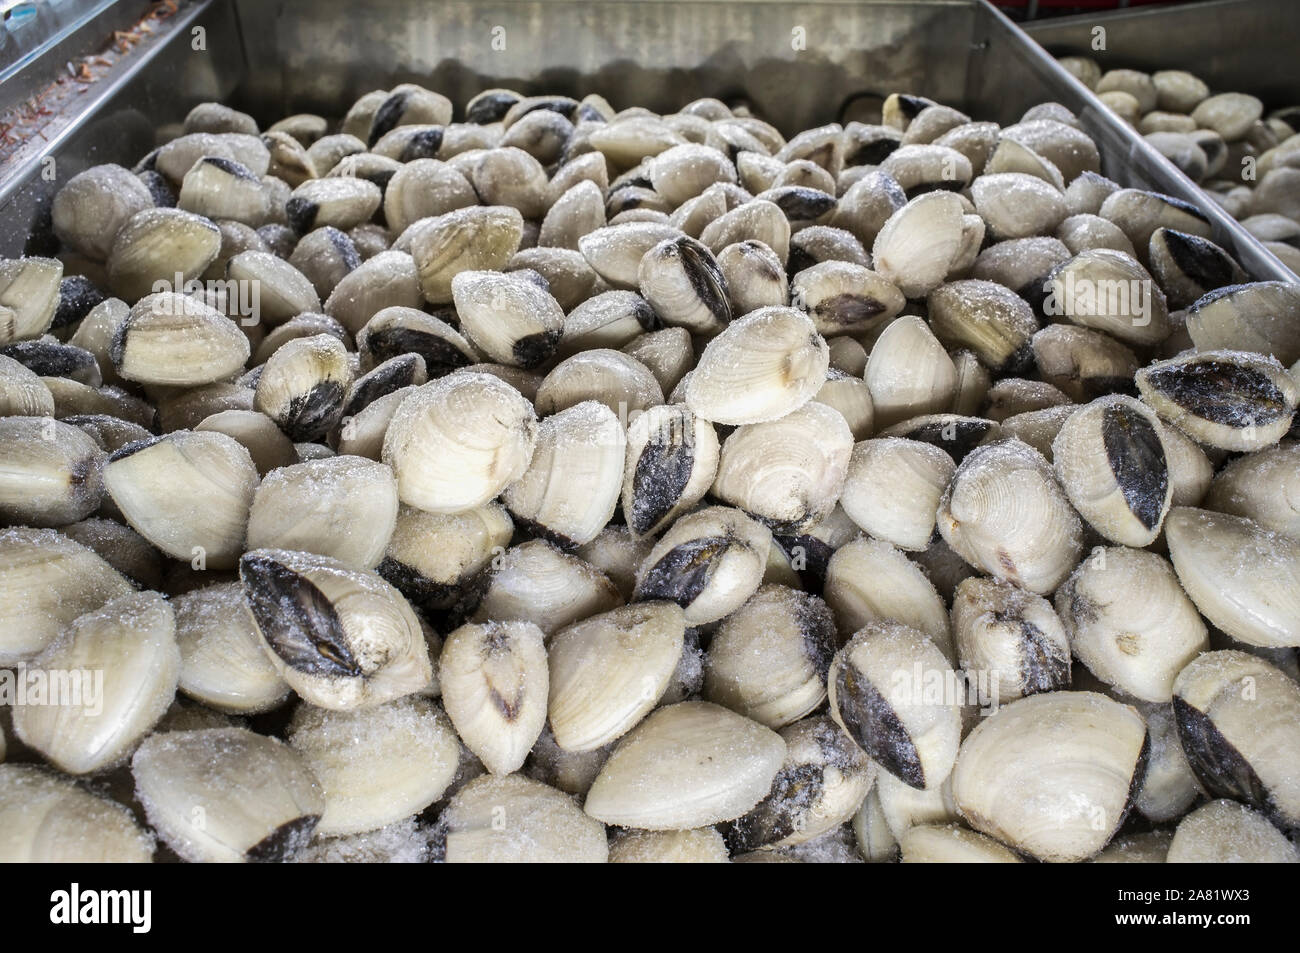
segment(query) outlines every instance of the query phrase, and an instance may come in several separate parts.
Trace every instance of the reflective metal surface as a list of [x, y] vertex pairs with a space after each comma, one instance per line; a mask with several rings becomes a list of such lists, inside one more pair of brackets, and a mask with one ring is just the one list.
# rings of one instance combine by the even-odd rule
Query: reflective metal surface
[[[782, 0], [454, 0], [432, 4], [418, 0], [208, 0], [174, 18], [172, 38], [154, 55], [99, 93], [91, 111], [48, 150], [59, 157], [57, 181], [45, 182], [34, 162], [0, 186], [0, 254], [16, 254], [60, 182], [94, 162], [133, 163], [153, 145], [153, 129], [179, 121], [193, 104], [214, 97], [248, 110], [264, 123], [299, 110], [339, 116], [360, 93], [410, 80], [441, 91], [458, 104], [491, 85], [575, 94], [601, 93], [617, 107], [638, 104], [666, 112], [702, 95], [743, 100], [787, 133], [837, 119], [850, 98], [906, 90], [958, 106], [977, 118], [1013, 123], [1032, 105], [1054, 99], [1075, 111], [1102, 151], [1104, 172], [1124, 184], [1157, 189], [1197, 203], [1213, 218], [1217, 238], [1258, 278], [1290, 274], [1193, 185], [995, 9], [976, 0], [787, 3]], [[201, 53], [189, 48], [192, 26], [205, 27], [208, 47]]]
[[[125, 60], [75, 100], [76, 111], [55, 116], [40, 138], [28, 142], [13, 164], [0, 169], [0, 255], [51, 254], [56, 244], [49, 229], [49, 207], [54, 194], [68, 179], [94, 164], [114, 162], [130, 167], [155, 146], [160, 125], [181, 120], [197, 101], [230, 96], [246, 70], [232, 4], [211, 0], [188, 7], [168, 21], [160, 36]], [[202, 26], [205, 50], [193, 50], [194, 28]]]
[[[1259, 96], [1271, 109], [1300, 102], [1300, 70], [1295, 66], [1296, 46], [1300, 36], [1300, 4], [1292, 0], [1215, 0], [1169, 8], [1150, 8], [1045, 20], [1024, 24], [1025, 31], [1053, 54], [1077, 53], [1095, 58], [1104, 69], [1127, 67], [1141, 70], [1186, 69], [1205, 80], [1214, 92], [1241, 91]], [[1104, 26], [1106, 49], [1092, 50], [1092, 28]]]
[[[1130, 68], [1151, 72], [1163, 69], [1186, 69], [1204, 80], [1213, 92], [1247, 92], [1262, 98], [1267, 110], [1300, 103], [1300, 69], [1295, 66], [1296, 44], [1300, 36], [1300, 3], [1295, 0], [1216, 0], [1200, 3], [1044, 20], [1025, 24], [1025, 31], [1053, 55], [1079, 54], [1094, 58], [1103, 69]], [[1279, 277], [1292, 281], [1300, 280], [1248, 234], [1234, 236], [1242, 263], [1257, 277]], [[1104, 49], [1094, 49], [1094, 29], [1104, 28]], [[1175, 173], [1187, 186], [1197, 186], [1175, 169]]]

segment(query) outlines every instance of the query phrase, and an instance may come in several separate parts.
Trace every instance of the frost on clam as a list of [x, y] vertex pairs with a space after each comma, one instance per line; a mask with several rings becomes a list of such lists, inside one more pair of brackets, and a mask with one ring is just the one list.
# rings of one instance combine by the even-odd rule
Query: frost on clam
[[[1300, 810], [1295, 649], [1300, 645], [1300, 505], [1296, 477], [1300, 297], [1284, 282], [1253, 282], [1198, 207], [1124, 182], [1068, 108], [1043, 103], [1005, 127], [906, 91], [885, 98], [878, 118], [781, 131], [746, 107], [700, 98], [667, 115], [602, 99], [487, 89], [461, 105], [415, 83], [363, 94], [339, 121], [300, 113], [261, 131], [252, 116], [208, 102], [138, 166], [94, 165], [67, 181], [52, 202], [53, 256], [0, 260], [0, 672], [103, 669], [102, 696], [5, 705], [0, 764], [0, 857], [29, 860], [182, 858], [191, 861], [686, 862], [835, 860], [965, 862], [1288, 858]], [[1191, 75], [1097, 70], [1071, 66], [1191, 171], [1237, 160], [1241, 142], [1280, 132], [1248, 99], [1213, 96]], [[1282, 192], [1295, 154], [1280, 141], [1260, 154], [1258, 233], [1295, 243]], [[261, 289], [253, 316], [238, 289]]]

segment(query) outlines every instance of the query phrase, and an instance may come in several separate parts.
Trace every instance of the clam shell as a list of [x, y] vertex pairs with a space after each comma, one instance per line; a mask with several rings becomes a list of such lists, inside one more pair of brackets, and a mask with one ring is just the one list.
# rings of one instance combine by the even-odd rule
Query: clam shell
[[1040, 594], [1053, 591], [1076, 565], [1082, 552], [1082, 527], [1045, 458], [1025, 444], [1013, 438], [975, 449], [959, 466], [941, 502], [937, 522], [940, 534], [961, 557], [977, 568]]
[[138, 825], [128, 808], [104, 797], [90, 793], [70, 778], [34, 765], [0, 764], [0, 818], [6, 835], [0, 843], [0, 859], [7, 863], [73, 862], [82, 863], [150, 863], [153, 857], [154, 843], [152, 835]]
[[172, 605], [175, 615], [176, 641], [180, 649], [180, 670], [178, 688], [182, 693], [215, 710], [235, 714], [260, 712], [276, 708], [291, 691], [263, 650], [261, 637], [245, 606], [241, 587], [238, 582], [218, 583], [172, 597]]
[[245, 599], [274, 667], [300, 696], [318, 706], [340, 711], [375, 705], [425, 689], [433, 679], [424, 637], [414, 613], [399, 592], [375, 574], [352, 569], [328, 556], [264, 549], [247, 552], [238, 562]]
[[1198, 780], [1212, 797], [1232, 797], [1266, 813], [1278, 826], [1293, 830], [1300, 819], [1300, 792], [1293, 768], [1300, 741], [1296, 712], [1300, 709], [1300, 689], [1287, 675], [1267, 662], [1245, 652], [1228, 650], [1204, 653], [1180, 672], [1175, 682], [1173, 711], [1182, 747]]
[[1166, 520], [1166, 536], [1172, 561], [1183, 587], [1206, 619], [1234, 638], [1252, 645], [1271, 646], [1300, 645], [1300, 541], [1263, 527], [1247, 518], [1186, 507], [1173, 508]]
[[308, 843], [326, 804], [321, 790], [304, 759], [281, 741], [238, 728], [158, 733], [145, 740], [131, 762], [138, 796], [151, 826], [172, 850], [189, 862], [273, 862], [291, 858]]
[[830, 715], [881, 768], [914, 789], [932, 790], [941, 786], [951, 772], [960, 740], [960, 705], [940, 683], [958, 681], [943, 653], [919, 630], [903, 623], [873, 621], [857, 631], [833, 659], [828, 678]]
[[1124, 821], [1145, 769], [1147, 742], [1145, 722], [1134, 709], [1092, 692], [1048, 692], [1017, 700], [978, 724], [963, 744], [953, 774], [953, 792], [962, 817], [976, 829], [1040, 860], [1062, 862], [1083, 860], [1100, 851]]
[[970, 577], [957, 584], [952, 598], [951, 621], [958, 659], [968, 678], [978, 685], [981, 677], [988, 677], [992, 698], [987, 701], [995, 705], [1033, 694], [1069, 688], [1071, 681], [1071, 644], [1060, 618], [1047, 599], [1008, 583], [982, 577]]
[[723, 620], [709, 645], [704, 658], [704, 696], [708, 700], [724, 706], [775, 730], [813, 712], [826, 697], [825, 680], [836, 640], [834, 618], [825, 603], [816, 596], [780, 585], [765, 584], [739, 608]]
[[440, 816], [434, 842], [435, 855], [449, 863], [605, 863], [609, 852], [603, 824], [583, 813], [569, 796], [545, 784], [519, 775], [477, 777], [454, 795]]
[[742, 425], [774, 420], [798, 408], [810, 400], [823, 383], [829, 363], [829, 350], [808, 316], [791, 308], [764, 308], [736, 320], [707, 345], [686, 387], [686, 403], [694, 413], [715, 423]]
[[1169, 845], [1166, 861], [1170, 863], [1300, 863], [1300, 854], [1292, 843], [1262, 815], [1234, 801], [1219, 799], [1206, 804], [1184, 817], [1178, 826]]
[[383, 459], [396, 473], [400, 500], [431, 512], [454, 513], [482, 506], [525, 472], [536, 444], [535, 411], [513, 387], [486, 374], [458, 373], [423, 385], [411, 393], [397, 408], [384, 439]]
[[654, 830], [677, 830], [698, 827], [738, 817], [756, 804], [768, 792], [786, 754], [786, 742], [773, 731], [719, 706], [703, 702], [684, 702], [657, 710], [621, 741], [587, 793], [585, 813], [608, 824]]
[[552, 637], [549, 647], [550, 684], [549, 719], [557, 744], [566, 751], [587, 752], [602, 748], [626, 734], [658, 703], [677, 667], [683, 648], [685, 621], [681, 608], [670, 602], [643, 602], [602, 613], [560, 630]]
[[[156, 724], [173, 700], [181, 664], [172, 608], [159, 593], [147, 592], [122, 596], [74, 620], [62, 636], [29, 663], [30, 669], [49, 673], [51, 694], [43, 704], [14, 705], [13, 728], [17, 737], [63, 771], [78, 775], [104, 770], [122, 761]], [[80, 691], [76, 681], [65, 682], [61, 692], [54, 679], [59, 672], [72, 678], [81, 675]]]
[[1180, 586], [1171, 564], [1156, 554], [1116, 546], [1095, 550], [1058, 590], [1054, 601], [1068, 633], [1073, 652], [1096, 676], [1128, 696], [1152, 702], [1169, 702], [1175, 679], [1181, 669], [1209, 647], [1206, 630], [1194, 606]]
[[527, 470], [503, 492], [502, 499], [516, 520], [570, 548], [589, 543], [612, 518], [624, 481], [624, 459], [627, 443], [622, 425], [612, 411], [596, 401], [585, 401], [544, 419], [538, 426], [536, 447]]
[[952, 458], [940, 448], [918, 441], [890, 437], [861, 441], [854, 446], [839, 504], [854, 523], [872, 536], [909, 551], [925, 550], [934, 534], [936, 509], [956, 467]]

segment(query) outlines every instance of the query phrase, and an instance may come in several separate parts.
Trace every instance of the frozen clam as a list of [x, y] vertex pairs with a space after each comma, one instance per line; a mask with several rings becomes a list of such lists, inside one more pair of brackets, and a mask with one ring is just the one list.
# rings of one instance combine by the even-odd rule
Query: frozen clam
[[1043, 284], [1047, 295], [1043, 303], [1044, 312], [1082, 326], [1102, 331], [1127, 344], [1145, 346], [1156, 344], [1168, 337], [1171, 331], [1164, 293], [1138, 261], [1123, 252], [1105, 248], [1085, 250], [1054, 269]]
[[603, 572], [581, 558], [563, 552], [547, 541], [534, 539], [493, 554], [478, 602], [470, 621], [482, 623], [493, 621], [525, 621], [534, 623], [545, 633], [550, 634], [565, 626], [621, 605], [623, 600], [619, 589]]
[[189, 862], [275, 862], [291, 858], [308, 843], [325, 807], [322, 789], [303, 758], [279, 740], [237, 727], [175, 732], [153, 734], [138, 749], [131, 763], [137, 792], [151, 826], [172, 850]]
[[791, 723], [815, 710], [826, 697], [826, 676], [837, 640], [834, 617], [824, 602], [816, 596], [773, 583], [761, 587], [745, 604], [724, 620], [708, 646], [704, 663], [704, 697], [775, 729]]
[[321, 298], [310, 279], [289, 261], [265, 251], [247, 250], [232, 256], [226, 264], [226, 274], [229, 279], [258, 288], [257, 313], [240, 317], [264, 320], [271, 324], [280, 324], [305, 312], [318, 313], [321, 309]]
[[1020, 172], [1003, 172], [982, 175], [972, 183], [971, 192], [976, 211], [984, 220], [994, 238], [1001, 240], [1022, 238], [1052, 233], [1068, 215], [1063, 194], [1057, 186], [1036, 176]]
[[1147, 703], [1137, 706], [1147, 721], [1149, 748], [1147, 772], [1135, 801], [1135, 808], [1147, 819], [1157, 823], [1162, 823], [1181, 816], [1204, 794], [1203, 790], [1187, 760], [1178, 736], [1174, 711], [1171, 703], [1154, 704]]
[[774, 420], [800, 407], [813, 397], [824, 381], [829, 364], [829, 349], [808, 315], [788, 307], [763, 308], [734, 321], [706, 347], [686, 387], [686, 403], [693, 412], [714, 423], [740, 425]]
[[880, 817], [872, 823], [883, 822], [887, 836], [879, 835], [880, 839], [894, 842], [887, 850], [893, 850], [897, 841], [913, 827], [931, 824], [941, 824], [960, 821], [960, 817], [952, 792], [952, 775], [940, 786], [926, 790], [915, 788], [886, 771], [878, 772], [873, 794]]
[[242, 590], [238, 582], [218, 583], [174, 596], [171, 603], [175, 616], [176, 641], [180, 649], [180, 670], [178, 687], [181, 692], [215, 710], [239, 714], [259, 712], [274, 708], [289, 695], [289, 687], [280, 676], [263, 648], [261, 636], [245, 607]]
[[867, 795], [852, 819], [852, 827], [859, 854], [869, 863], [884, 863], [894, 861], [897, 856], [897, 840], [889, 829], [880, 806], [879, 783], [877, 783]]
[[739, 426], [722, 444], [718, 467], [711, 493], [721, 501], [738, 507], [778, 531], [792, 531], [825, 517], [834, 506], [843, 487], [853, 446], [853, 436], [842, 414], [824, 404], [813, 401], [776, 420]]
[[719, 443], [713, 424], [691, 412], [686, 406], [674, 404], [652, 407], [628, 425], [626, 441], [627, 455], [623, 472], [622, 507], [629, 531], [636, 537], [645, 537], [662, 529], [676, 516], [697, 503], [714, 483], [719, 461]]
[[217, 226], [205, 218], [179, 209], [165, 208], [148, 208], [134, 214], [116, 233], [107, 262], [109, 283], [114, 293], [131, 304], [153, 292], [163, 290], [156, 286], [160, 283], [174, 292], [181, 290], [171, 286], [179, 273], [184, 283], [198, 277], [219, 254], [222, 236]]
[[962, 817], [974, 828], [1040, 860], [1060, 862], [1082, 861], [1101, 850], [1123, 823], [1145, 769], [1147, 738], [1145, 722], [1133, 708], [1094, 693], [1057, 691], [1033, 695], [1011, 703], [978, 724], [963, 743], [953, 773], [953, 792]]
[[645, 253], [638, 268], [639, 288], [645, 299], [666, 324], [688, 328], [693, 333], [704, 334], [720, 331], [732, 318], [727, 281], [720, 266], [710, 250], [693, 238], [683, 236], [661, 242]]
[[0, 767], [0, 828], [5, 833], [0, 839], [0, 860], [9, 863], [149, 863], [154, 855], [154, 838], [138, 826], [129, 809], [105, 797], [91, 793], [66, 776], [34, 765], [7, 764]]
[[1186, 326], [1188, 334], [1198, 350], [1235, 349], [1271, 355], [1288, 366], [1300, 358], [1300, 292], [1291, 284], [1280, 282], [1257, 282], [1224, 287], [1211, 291], [1192, 303], [1187, 311]]
[[947, 410], [956, 395], [957, 371], [951, 358], [925, 321], [914, 315], [904, 315], [891, 322], [876, 341], [870, 354], [864, 376], [871, 393], [875, 424], [882, 429], [913, 417]]
[[1181, 584], [1206, 619], [1237, 640], [1253, 645], [1273, 647], [1300, 645], [1300, 539], [1266, 528], [1248, 518], [1187, 507], [1170, 510], [1165, 532], [1171, 558]]
[[537, 429], [537, 443], [527, 471], [506, 489], [501, 498], [518, 524], [532, 529], [569, 549], [590, 542], [611, 519], [624, 483], [624, 461], [626, 442], [622, 425], [612, 411], [596, 401], [585, 401], [542, 420]]
[[799, 721], [779, 731], [786, 744], [786, 756], [768, 794], [744, 815], [723, 825], [723, 834], [733, 852], [785, 847], [810, 841], [841, 825], [853, 815], [871, 787], [876, 775], [876, 766], [842, 729], [829, 717], [822, 715]]
[[[379, 463], [346, 455], [299, 463], [275, 469], [264, 478], [254, 494], [247, 531], [247, 549], [288, 549], [330, 556], [359, 569], [373, 569], [383, 557], [397, 520], [398, 500], [396, 481], [389, 467]], [[337, 533], [338, 524], [357, 527], [358, 531]]]
[[342, 710], [371, 706], [423, 690], [430, 684], [433, 674], [419, 621], [402, 595], [376, 574], [353, 569], [329, 557], [264, 548], [246, 553], [238, 563], [246, 602], [272, 662], [294, 691], [319, 707]]
[[50, 696], [36, 703], [32, 699], [13, 707], [13, 726], [16, 736], [59, 768], [71, 774], [83, 774], [108, 769], [124, 759], [161, 718], [174, 697], [181, 663], [172, 608], [159, 593], [146, 592], [122, 596], [75, 620], [65, 633], [29, 664], [29, 673], [45, 672], [52, 690]]
[[955, 659], [947, 613], [942, 599], [921, 568], [891, 544], [880, 540], [860, 536], [836, 548], [826, 565], [824, 592], [825, 599], [835, 614], [840, 633], [852, 633], [869, 624], [890, 621], [903, 623], [924, 633], [950, 662]]
[[[1288, 439], [1274, 447], [1253, 453], [1228, 463], [1209, 483], [1205, 501], [1206, 508], [1217, 512], [1249, 518], [1263, 527], [1300, 538], [1300, 442]], [[1199, 498], [1184, 504], [1194, 506], [1200, 503]]]
[[939, 788], [952, 770], [960, 739], [960, 706], [951, 689], [957, 678], [942, 652], [919, 630], [895, 622], [876, 622], [861, 628], [833, 658], [828, 679], [831, 717], [881, 768], [914, 789]]
[[135, 591], [131, 582], [91, 549], [54, 530], [13, 527], [0, 532], [0, 614], [0, 663], [10, 665], [25, 661], [37, 655], [58, 637], [63, 628], [84, 614], [98, 609], [111, 600]]
[[520, 768], [545, 723], [548, 680], [548, 663], [541, 630], [527, 622], [494, 623], [466, 625], [447, 635], [439, 665], [439, 679], [443, 701], [460, 737], [493, 774], [507, 774]]
[[1169, 702], [1175, 679], [1184, 666], [1209, 647], [1206, 629], [1189, 597], [1184, 593], [1171, 565], [1158, 554], [1120, 547], [1097, 548], [1056, 592], [1056, 608], [1068, 634], [1073, 652], [1096, 677], [1131, 697], [1153, 702]]
[[1186, 308], [1211, 291], [1236, 284], [1245, 277], [1245, 273], [1226, 251], [1208, 239], [1163, 227], [1157, 229], [1151, 236], [1148, 255], [1152, 271], [1167, 295], [1170, 308]]
[[554, 633], [547, 650], [550, 675], [549, 719], [556, 743], [567, 752], [586, 752], [601, 748], [626, 734], [659, 702], [678, 666], [684, 644], [685, 621], [682, 609], [670, 601], [642, 602], [601, 613]]
[[682, 831], [645, 831], [629, 830], [620, 834], [610, 842], [609, 863], [728, 863], [729, 859], [726, 844], [716, 829], [707, 827]]
[[1300, 863], [1300, 853], [1281, 831], [1255, 810], [1231, 800], [1217, 799], [1188, 814], [1179, 824], [1168, 847], [1167, 863]]
[[453, 514], [436, 514], [410, 507], [400, 507], [392, 533], [377, 571], [430, 619], [437, 621], [444, 612], [451, 611], [472, 593], [475, 581], [493, 558], [504, 554], [513, 532], [513, 523], [504, 507], [497, 503]]
[[824, 261], [798, 273], [791, 284], [791, 297], [813, 320], [819, 332], [827, 335], [858, 334], [886, 324], [901, 311], [905, 303], [902, 293], [892, 284], [871, 270], [851, 262]]
[[6, 354], [0, 354], [0, 411], [4, 416], [25, 417], [38, 417], [53, 416], [55, 409], [53, 396], [37, 374], [23, 363]]
[[99, 508], [103, 493], [101, 471], [106, 457], [93, 439], [76, 426], [47, 417], [0, 417], [0, 447], [4, 448], [4, 465], [0, 469], [0, 517], [7, 522], [30, 526], [64, 526], [89, 516]]
[[701, 509], [680, 518], [663, 535], [646, 558], [638, 572], [636, 594], [638, 600], [669, 599], [685, 609], [687, 625], [697, 625], [718, 620], [740, 607], [757, 589], [763, 577], [772, 543], [771, 533], [760, 523], [736, 509], [717, 506]]
[[420, 386], [403, 400], [394, 414], [384, 439], [383, 458], [397, 476], [399, 497], [404, 502], [432, 512], [453, 513], [483, 505], [525, 473], [537, 442], [535, 410], [516, 390], [499, 379], [485, 374], [459, 373]]
[[594, 348], [623, 348], [646, 333], [654, 331], [661, 327], [659, 317], [647, 301], [635, 292], [615, 290], [594, 295], [571, 310], [563, 320], [563, 331], [557, 352], [563, 357]]
[[129, 444], [110, 456], [102, 472], [105, 489], [132, 527], [162, 551], [197, 568], [232, 569], [243, 550], [249, 510], [259, 477], [247, 450], [232, 438], [220, 433], [179, 430], [160, 437]]
[[596, 348], [575, 354], [557, 364], [538, 386], [534, 403], [538, 413], [544, 415], [553, 414], [590, 400], [601, 402], [621, 420], [626, 420], [664, 402], [662, 388], [650, 369], [629, 354], [606, 348]]
[[788, 292], [788, 280], [784, 267], [773, 251], [759, 240], [749, 240], [726, 246], [717, 256], [717, 262], [725, 281], [733, 315], [740, 316], [760, 308], [785, 304]]
[[1063, 489], [1078, 513], [1107, 539], [1130, 547], [1148, 546], [1158, 535], [1172, 499], [1172, 487], [1159, 421], [1151, 410], [1133, 398], [1116, 395], [1099, 399], [1070, 415], [1053, 442], [1053, 464]]
[[955, 194], [944, 191], [921, 194], [892, 214], [877, 234], [871, 251], [876, 271], [895, 284], [907, 298], [920, 298], [941, 284], [962, 244], [963, 206]]
[[449, 863], [605, 863], [610, 853], [603, 824], [588, 815], [568, 795], [541, 782], [516, 774], [506, 776], [486, 775], [474, 779], [457, 792], [440, 815], [434, 836], [433, 853], [437, 859]]
[[[480, 355], [462, 334], [440, 317], [406, 306], [392, 306], [379, 309], [366, 322], [357, 335], [357, 347], [363, 366], [373, 369], [397, 358], [414, 354], [419, 356], [424, 363], [426, 377], [430, 379], [442, 377], [451, 371], [475, 365]], [[410, 383], [416, 383], [414, 374]]]
[[934, 535], [936, 507], [956, 468], [952, 458], [940, 448], [922, 442], [893, 437], [864, 440], [854, 446], [840, 502], [846, 514], [860, 527], [875, 538], [887, 541], [905, 550], [924, 550]]
[[1052, 324], [1037, 332], [1031, 342], [1035, 365], [1042, 378], [1058, 388], [1074, 401], [1084, 402], [1115, 392], [1132, 392], [1134, 375], [1141, 365], [1132, 350], [1103, 332], [1066, 324]]
[[751, 720], [708, 702], [683, 702], [657, 710], [620, 741], [588, 792], [584, 808], [587, 814], [607, 824], [653, 830], [687, 829], [738, 818], [767, 795], [785, 758], [788, 746], [779, 734]]
[[1164, 419], [1203, 444], [1227, 450], [1245, 451], [1258, 450], [1276, 443], [1289, 430], [1300, 396], [1300, 387], [1276, 359], [1244, 351], [1211, 350], [1185, 354], [1151, 364], [1136, 373], [1137, 386], [1144, 400]]
[[1153, 232], [1162, 227], [1175, 229], [1181, 232], [1209, 239], [1211, 229], [1205, 214], [1191, 204], [1167, 195], [1135, 189], [1121, 189], [1110, 194], [1102, 203], [1097, 213], [1117, 225], [1131, 241], [1141, 260], [1146, 255]]
[[434, 304], [445, 304], [453, 299], [452, 279], [463, 271], [500, 270], [519, 247], [524, 223], [518, 210], [505, 206], [471, 206], [415, 223], [409, 231], [414, 231], [410, 241], [410, 253], [415, 262], [420, 288], [426, 300]]
[[193, 386], [223, 380], [238, 372], [249, 358], [251, 345], [234, 321], [195, 298], [171, 292], [149, 295], [138, 302], [116, 328], [109, 353], [116, 371], [125, 379], [151, 385]]
[[346, 348], [339, 339], [328, 333], [288, 341], [274, 353], [263, 367], [256, 385], [253, 406], [272, 420], [295, 442], [309, 442], [320, 438], [337, 424], [343, 413], [344, 396], [354, 377]]
[[551, 294], [527, 278], [484, 271], [463, 271], [451, 280], [452, 297], [464, 333], [492, 360], [527, 368], [535, 367], [545, 362], [554, 352], [559, 343], [565, 323], [564, 312]]
[[177, 207], [212, 220], [230, 220], [256, 227], [264, 223], [270, 212], [270, 198], [258, 177], [248, 167], [237, 161], [216, 156], [204, 156], [184, 175], [177, 201]]
[[[874, 429], [874, 408], [869, 387], [863, 378], [832, 367], [828, 372], [826, 380], [814, 396], [814, 401], [837, 411], [844, 419], [854, 440], [865, 439]], [[861, 352], [861, 370], [865, 370], [866, 354]], [[856, 343], [850, 338], [838, 338], [834, 341], [846, 341]]]
[[97, 261], [104, 261], [108, 258], [116, 232], [136, 213], [152, 207], [154, 203], [147, 187], [127, 169], [117, 165], [107, 164], [94, 166], [72, 177], [55, 195], [51, 208], [53, 231], [63, 244]]
[[951, 621], [957, 656], [968, 679], [979, 689], [982, 678], [986, 703], [1003, 703], [1034, 694], [1071, 687], [1071, 644], [1061, 620], [1047, 599], [1007, 582], [978, 576], [965, 579], [957, 585], [952, 600]]
[[951, 349], [969, 348], [987, 368], [996, 372], [1016, 371], [1026, 365], [1031, 358], [1029, 342], [1039, 326], [1028, 304], [1010, 289], [993, 282], [977, 280], [961, 280], [942, 285], [928, 295], [927, 304], [930, 324], [936, 337]]
[[439, 798], [455, 776], [460, 747], [450, 722], [432, 702], [417, 698], [408, 698], [354, 712], [336, 712], [304, 705], [297, 709], [286, 736], [290, 746], [302, 756], [320, 785], [325, 805], [315, 832], [316, 836], [336, 836], [375, 830], [420, 811]]
[[1082, 553], [1082, 526], [1046, 459], [1027, 445], [1012, 438], [971, 451], [958, 468], [940, 504], [937, 523], [940, 534], [959, 555], [976, 568], [1040, 594], [1051, 592], [1067, 577]]
[[1293, 767], [1300, 748], [1300, 730], [1296, 716], [1300, 708], [1300, 687], [1280, 670], [1254, 655], [1234, 650], [1204, 653], [1180, 672], [1173, 685], [1173, 708], [1179, 737], [1188, 761], [1201, 784], [1212, 796], [1238, 799], [1258, 808], [1284, 828], [1294, 829], [1300, 819], [1300, 790]]

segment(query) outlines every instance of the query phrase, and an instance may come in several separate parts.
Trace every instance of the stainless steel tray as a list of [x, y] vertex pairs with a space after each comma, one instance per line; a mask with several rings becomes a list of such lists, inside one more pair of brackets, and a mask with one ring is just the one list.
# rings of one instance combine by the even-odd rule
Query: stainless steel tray
[[[1103, 69], [1132, 68], [1150, 72], [1163, 69], [1187, 69], [1203, 79], [1214, 92], [1248, 92], [1261, 98], [1269, 109], [1300, 103], [1300, 71], [1294, 65], [1297, 39], [1300, 35], [1300, 4], [1293, 0], [1214, 0], [1174, 7], [1138, 9], [1034, 21], [1023, 25], [1026, 32], [1052, 55], [1080, 54], [1095, 59]], [[1256, 253], [1269, 265], [1286, 270], [1278, 260], [1252, 239]], [[1105, 49], [1093, 49], [1094, 29], [1104, 27]], [[1298, 280], [1288, 273], [1287, 280]]]
[[[90, 164], [111, 161], [131, 164], [154, 145], [155, 129], [177, 122], [194, 103], [215, 98], [234, 103], [266, 121], [303, 109], [337, 116], [361, 93], [403, 81], [421, 82], [460, 102], [491, 85], [606, 96], [616, 107], [638, 104], [669, 111], [698, 96], [745, 97], [754, 109], [788, 133], [835, 119], [851, 97], [908, 90], [957, 106], [976, 117], [1011, 124], [1035, 103], [1057, 101], [1073, 110], [1101, 149], [1105, 173], [1126, 185], [1151, 188], [1191, 201], [1210, 216], [1216, 236], [1256, 278], [1295, 278], [1190, 182], [1003, 16], [982, 0], [939, 0], [919, 3], [836, 0], [793, 4], [779, 0], [454, 0], [432, 4], [418, 0], [209, 0], [185, 7], [148, 53], [98, 85], [41, 154], [33, 155], [0, 182], [0, 255], [42, 251], [49, 200], [60, 183]], [[56, 180], [42, 178], [43, 156], [56, 157]], [[206, 50], [192, 50], [194, 28], [203, 27]]]

